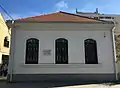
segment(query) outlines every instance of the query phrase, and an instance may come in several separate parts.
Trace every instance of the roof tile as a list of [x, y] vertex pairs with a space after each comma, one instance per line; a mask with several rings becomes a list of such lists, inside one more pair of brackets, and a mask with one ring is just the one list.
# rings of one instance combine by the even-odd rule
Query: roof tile
[[64, 21], [77, 22], [81, 22], [82, 21], [83, 22], [87, 22], [85, 21], [90, 22], [95, 22], [100, 20], [98, 20], [87, 17], [74, 14], [60, 11], [61, 12], [57, 12], [43, 15], [30, 17], [18, 19], [16, 20], [23, 21]]

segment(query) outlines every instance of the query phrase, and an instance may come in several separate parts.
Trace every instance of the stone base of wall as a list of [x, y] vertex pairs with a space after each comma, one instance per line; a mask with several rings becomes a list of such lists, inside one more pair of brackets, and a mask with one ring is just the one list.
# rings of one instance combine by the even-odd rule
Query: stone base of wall
[[120, 80], [120, 73], [118, 73], [118, 80]]
[[8, 82], [28, 82], [32, 81], [30, 82], [39, 81], [51, 81], [49, 82], [54, 81], [56, 82], [57, 81], [72, 81], [87, 82], [104, 82], [111, 81], [115, 81], [115, 74], [13, 74], [12, 77], [12, 81], [10, 81], [10, 74], [8, 74], [8, 80], [7, 78]]

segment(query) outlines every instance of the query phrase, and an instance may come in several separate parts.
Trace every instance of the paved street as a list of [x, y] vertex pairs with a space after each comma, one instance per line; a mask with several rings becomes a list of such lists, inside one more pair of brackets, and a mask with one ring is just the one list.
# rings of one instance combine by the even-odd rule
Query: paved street
[[34, 83], [36, 82], [32, 83], [33, 82], [25, 83], [10, 83], [12, 84], [1, 81], [0, 84], [0, 88], [120, 88], [120, 85], [116, 84], [118, 85], [113, 85], [111, 86], [103, 84], [85, 84], [85, 85], [78, 83], [71, 83], [69, 82], [70, 83], [64, 82], [50, 82], [44, 83], [46, 82], [38, 82]]
[[66, 82], [35, 82], [31, 83], [33, 82], [19, 83], [10, 83], [2, 82], [1, 80], [0, 84], [0, 88], [56, 88], [68, 86], [78, 85], [80, 83]]

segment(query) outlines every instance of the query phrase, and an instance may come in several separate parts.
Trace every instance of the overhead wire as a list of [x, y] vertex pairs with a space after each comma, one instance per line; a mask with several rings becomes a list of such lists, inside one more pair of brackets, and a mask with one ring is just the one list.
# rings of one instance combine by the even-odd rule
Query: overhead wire
[[[0, 6], [0, 7], [3, 11], [10, 19], [15, 20], [13, 18], [5, 8], [1, 5]], [[6, 25], [4, 24], [6, 23], [1, 20], [1, 22], [5, 27]], [[9, 32], [9, 31], [8, 29], [8, 34], [11, 35]]]
[[14, 20], [13, 18], [5, 8], [1, 5], [0, 6], [0, 7], [11, 19]]

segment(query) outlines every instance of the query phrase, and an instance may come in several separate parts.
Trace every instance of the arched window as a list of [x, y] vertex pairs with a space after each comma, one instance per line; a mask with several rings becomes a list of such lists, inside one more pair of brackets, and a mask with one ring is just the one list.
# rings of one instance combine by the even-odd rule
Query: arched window
[[95, 40], [91, 39], [87, 39], [84, 41], [85, 49], [85, 63], [88, 64], [98, 64], [97, 51], [97, 44]]
[[10, 48], [9, 47], [9, 42], [8, 37], [7, 35], [4, 39], [4, 47]]
[[39, 48], [39, 40], [34, 38], [31, 38], [27, 40], [26, 43], [26, 59], [25, 64], [38, 64], [38, 60]]
[[55, 60], [56, 64], [68, 64], [68, 40], [63, 38], [58, 38], [60, 39], [56, 39], [55, 44]]

